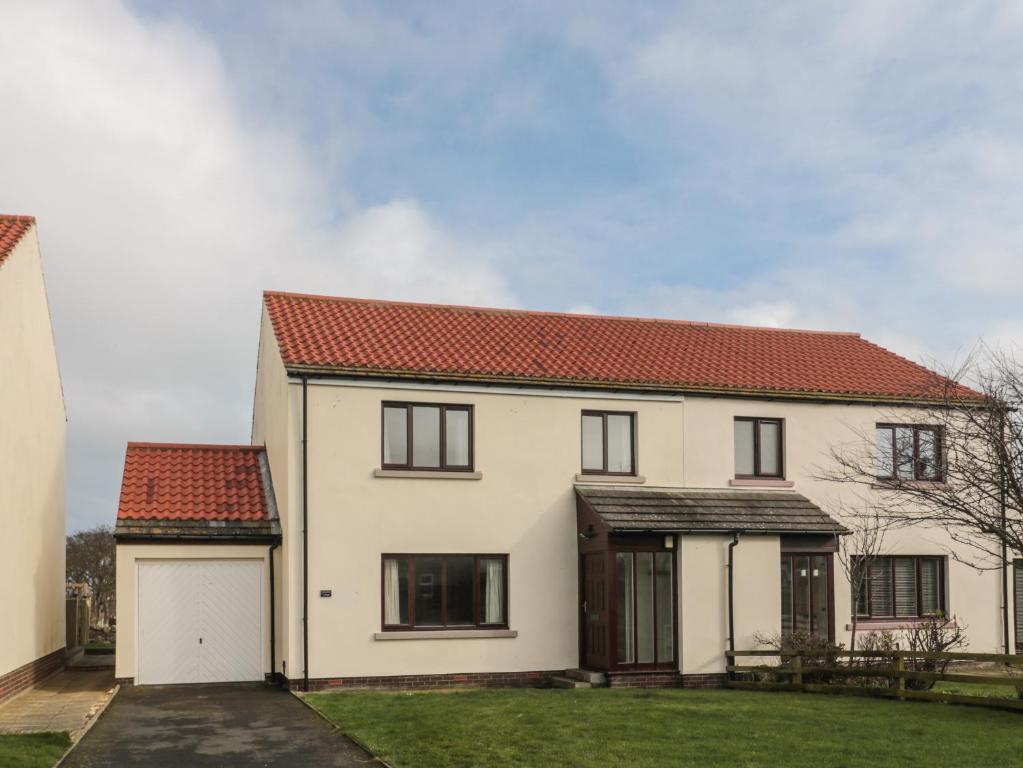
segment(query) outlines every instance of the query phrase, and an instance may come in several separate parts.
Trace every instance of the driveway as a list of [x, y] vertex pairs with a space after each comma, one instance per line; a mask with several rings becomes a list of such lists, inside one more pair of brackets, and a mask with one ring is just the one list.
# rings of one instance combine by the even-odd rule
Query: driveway
[[268, 684], [248, 684], [124, 687], [106, 711], [63, 763], [61, 768], [99, 768], [140, 765], [162, 768], [260, 766], [368, 766], [375, 760], [288, 693]]

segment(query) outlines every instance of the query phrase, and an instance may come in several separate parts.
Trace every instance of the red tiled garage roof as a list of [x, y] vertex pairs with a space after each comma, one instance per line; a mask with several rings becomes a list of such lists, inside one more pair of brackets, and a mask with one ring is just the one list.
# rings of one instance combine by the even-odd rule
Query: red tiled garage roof
[[6, 259], [24, 236], [35, 223], [34, 217], [28, 216], [17, 216], [0, 214], [0, 267]]
[[285, 366], [291, 371], [318, 371], [353, 374], [670, 390], [694, 392], [737, 392], [858, 399], [909, 400], [935, 398], [944, 380], [930, 371], [852, 333], [786, 330], [677, 321], [448, 306], [265, 292], [264, 299]]
[[176, 444], [128, 443], [117, 521], [157, 520], [162, 521], [265, 521], [271, 518], [271, 490], [263, 478], [268, 477], [264, 449], [253, 446], [183, 445]]

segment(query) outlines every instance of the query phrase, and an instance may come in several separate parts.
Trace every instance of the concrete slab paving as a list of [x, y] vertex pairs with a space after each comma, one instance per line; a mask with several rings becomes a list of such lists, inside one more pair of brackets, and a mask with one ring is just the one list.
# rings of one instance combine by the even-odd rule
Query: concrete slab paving
[[124, 687], [105, 712], [62, 763], [62, 768], [108, 768], [143, 765], [152, 768], [218, 768], [307, 766], [349, 768], [381, 764], [289, 693], [266, 683], [236, 684]]
[[97, 671], [81, 672], [62, 671], [46, 679], [33, 688], [22, 693], [0, 706], [0, 734], [21, 734], [49, 731], [67, 731], [73, 740], [77, 738], [95, 716], [107, 704], [115, 689], [113, 673], [109, 671]]

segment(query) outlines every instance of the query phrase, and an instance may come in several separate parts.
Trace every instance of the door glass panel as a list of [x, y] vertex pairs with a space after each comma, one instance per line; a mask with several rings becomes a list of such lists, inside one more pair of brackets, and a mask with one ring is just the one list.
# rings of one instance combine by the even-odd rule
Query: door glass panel
[[384, 407], [384, 429], [383, 460], [385, 464], [393, 464], [402, 465], [407, 464], [407, 409], [403, 407]]
[[445, 460], [448, 467], [469, 467], [469, 410], [451, 409], [445, 411]]
[[829, 632], [830, 621], [829, 610], [828, 567], [827, 557], [822, 555], [814, 555], [811, 559], [812, 607], [812, 631], [819, 637], [827, 639]]
[[781, 426], [778, 422], [761, 422], [759, 426], [760, 432], [760, 475], [781, 475], [780, 441]]
[[633, 472], [632, 459], [632, 417], [628, 415], [621, 415], [609, 414], [607, 418], [608, 460], [608, 471], [615, 473], [629, 473]]
[[473, 584], [474, 558], [470, 556], [447, 557], [447, 625], [471, 625], [475, 623], [473, 597]]
[[792, 558], [787, 556], [782, 556], [781, 561], [781, 593], [782, 605], [781, 630], [783, 634], [791, 634], [794, 628], [792, 607], [793, 593], [792, 570]]
[[637, 662], [642, 663], [652, 663], [655, 659], [654, 587], [653, 560], [653, 552], [643, 552], [635, 554], [637, 605], [636, 603], [637, 625]]
[[634, 558], [632, 553], [616, 553], [617, 567], [617, 590], [618, 606], [617, 629], [617, 662], [622, 663], [635, 663], [635, 655], [633, 631], [635, 623], [634, 585], [633, 562]]
[[750, 476], [754, 474], [754, 421], [736, 420], [734, 424], [734, 438], [735, 470], [736, 476]]
[[811, 630], [810, 623], [810, 558], [806, 556], [798, 556], [794, 558], [795, 562], [794, 586], [795, 590], [795, 604], [794, 608], [795, 616], [795, 632], [807, 633]]
[[413, 467], [440, 467], [440, 409], [436, 407], [413, 406]]
[[599, 471], [603, 469], [603, 417], [598, 415], [582, 415], [582, 469], [587, 470]]
[[439, 626], [442, 622], [442, 574], [443, 558], [437, 557], [416, 557], [415, 562], [415, 626]]
[[673, 563], [671, 553], [662, 552], [655, 554], [655, 581], [657, 625], [657, 662], [671, 662], [674, 657], [674, 621], [673, 598]]

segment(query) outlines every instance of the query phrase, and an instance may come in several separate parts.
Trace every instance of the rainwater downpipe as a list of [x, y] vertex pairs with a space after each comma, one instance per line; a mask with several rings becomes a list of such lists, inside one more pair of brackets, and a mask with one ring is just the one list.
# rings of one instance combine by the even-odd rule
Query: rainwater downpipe
[[308, 376], [302, 376], [302, 500], [303, 522], [302, 528], [303, 600], [303, 691], [309, 692], [309, 637], [308, 596], [308, 470], [308, 435], [307, 396]]
[[[728, 572], [727, 587], [727, 600], [728, 604], [727, 608], [728, 622], [728, 645], [729, 651], [734, 653], [735, 649], [734, 591], [734, 549], [738, 546], [740, 538], [740, 530], [733, 532], [733, 539], [728, 546], [728, 557], [727, 568]], [[728, 665], [735, 665], [734, 656], [729, 656], [728, 661]], [[729, 680], [733, 678], [733, 673], [729, 672], [728, 676]]]
[[270, 632], [270, 653], [271, 657], [270, 672], [270, 682], [278, 682], [278, 677], [276, 671], [276, 620], [275, 581], [274, 552], [280, 545], [279, 540], [270, 545], [268, 554], [269, 566]]

